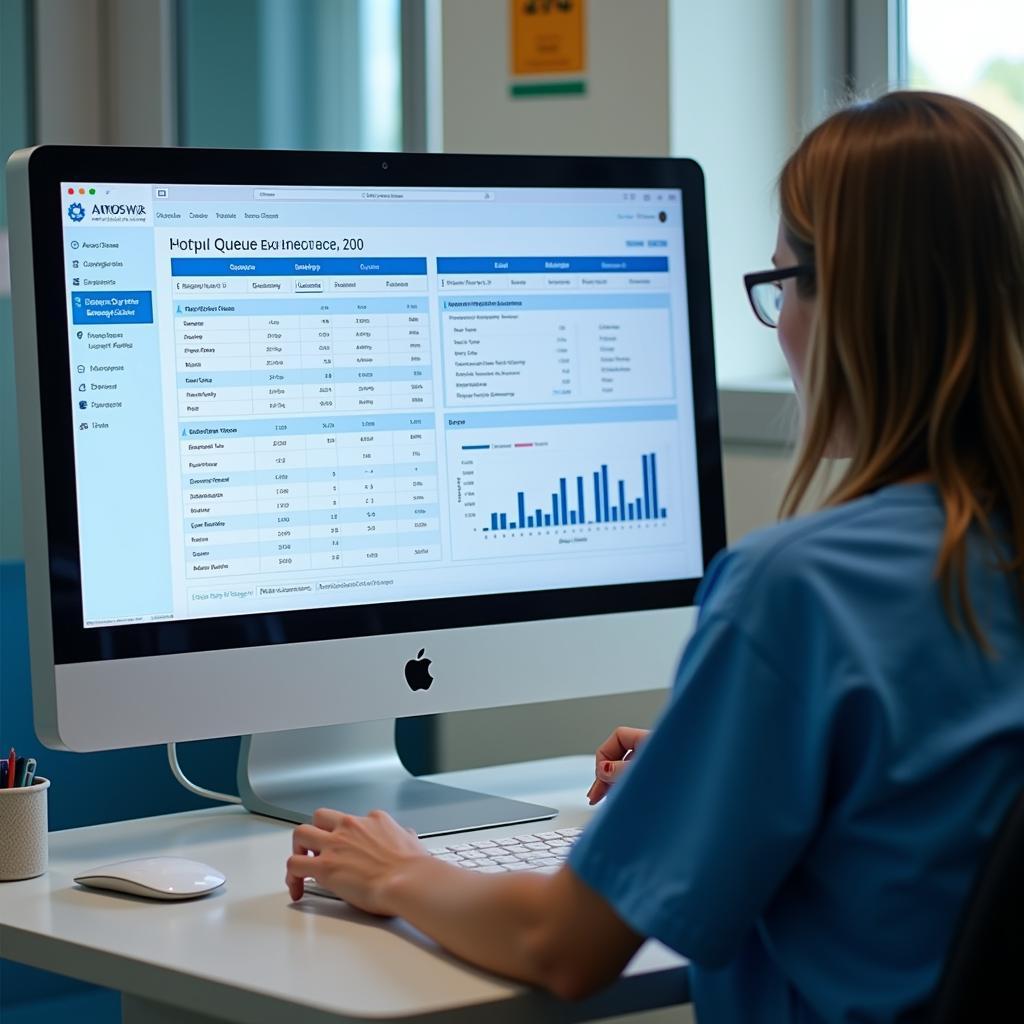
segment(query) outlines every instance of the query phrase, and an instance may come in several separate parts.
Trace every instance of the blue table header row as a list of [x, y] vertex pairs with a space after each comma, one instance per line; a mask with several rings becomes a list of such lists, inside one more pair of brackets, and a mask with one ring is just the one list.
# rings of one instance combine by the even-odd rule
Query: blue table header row
[[577, 256], [567, 257], [437, 257], [437, 273], [460, 274], [531, 273], [647, 273], [668, 271], [668, 258], [661, 256], [632, 256], [610, 257]]
[[297, 259], [270, 257], [249, 259], [239, 258], [171, 258], [171, 276], [197, 277], [202, 276], [320, 276], [327, 275], [350, 276], [406, 276], [427, 274], [427, 262], [425, 258], [333, 258]]

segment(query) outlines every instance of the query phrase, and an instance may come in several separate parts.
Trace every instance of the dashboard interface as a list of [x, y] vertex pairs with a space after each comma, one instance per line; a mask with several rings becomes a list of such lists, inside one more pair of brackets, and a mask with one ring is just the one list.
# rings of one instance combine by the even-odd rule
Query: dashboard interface
[[703, 569], [681, 192], [601, 188], [380, 188], [78, 182], [60, 184], [84, 627], [701, 577]]

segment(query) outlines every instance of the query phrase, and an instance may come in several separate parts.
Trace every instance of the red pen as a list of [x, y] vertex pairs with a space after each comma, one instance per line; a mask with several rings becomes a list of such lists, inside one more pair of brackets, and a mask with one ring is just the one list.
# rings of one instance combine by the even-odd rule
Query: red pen
[[14, 781], [16, 761], [16, 752], [14, 747], [11, 746], [8, 759], [8, 765], [7, 788], [14, 788]]

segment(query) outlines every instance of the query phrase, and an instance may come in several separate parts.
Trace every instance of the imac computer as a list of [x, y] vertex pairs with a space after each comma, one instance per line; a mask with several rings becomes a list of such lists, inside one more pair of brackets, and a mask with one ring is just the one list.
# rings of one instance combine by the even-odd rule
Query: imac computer
[[37, 731], [45, 744], [80, 751], [243, 734], [238, 786], [250, 810], [301, 821], [323, 804], [360, 814], [380, 806], [423, 835], [544, 818], [554, 811], [411, 778], [393, 749], [395, 718], [667, 686], [687, 632], [686, 608], [724, 533], [703, 180], [695, 162], [673, 159], [268, 152], [46, 146], [17, 153], [9, 160], [9, 202], [33, 696]]

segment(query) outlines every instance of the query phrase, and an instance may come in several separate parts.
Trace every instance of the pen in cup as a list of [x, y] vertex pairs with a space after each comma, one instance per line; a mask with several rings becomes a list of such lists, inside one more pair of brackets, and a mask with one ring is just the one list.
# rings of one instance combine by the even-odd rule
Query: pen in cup
[[15, 748], [11, 747], [6, 757], [0, 757], [0, 790], [23, 788], [33, 785], [37, 769], [37, 760], [33, 757], [23, 757], [17, 756]]

